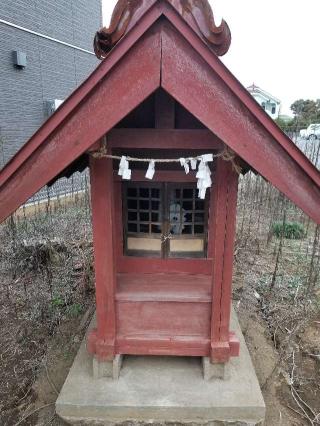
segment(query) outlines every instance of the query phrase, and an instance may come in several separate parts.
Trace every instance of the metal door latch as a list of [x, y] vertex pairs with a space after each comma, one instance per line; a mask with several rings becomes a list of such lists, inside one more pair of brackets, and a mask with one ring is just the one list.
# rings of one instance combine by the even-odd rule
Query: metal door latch
[[161, 241], [163, 245], [167, 240], [171, 240], [173, 237], [173, 235], [171, 233], [170, 231], [170, 233], [166, 235], [167, 234], [162, 234], [161, 237]]

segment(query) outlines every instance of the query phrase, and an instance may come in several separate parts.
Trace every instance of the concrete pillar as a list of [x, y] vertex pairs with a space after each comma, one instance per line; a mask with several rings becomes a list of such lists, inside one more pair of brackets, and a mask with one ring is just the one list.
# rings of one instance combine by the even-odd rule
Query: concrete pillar
[[209, 381], [213, 379], [219, 379], [224, 380], [228, 378], [228, 363], [212, 363], [209, 357], [203, 357], [202, 359], [203, 373], [204, 379], [205, 381]]
[[108, 378], [112, 378], [114, 380], [118, 380], [120, 376], [120, 372], [122, 364], [123, 359], [123, 355], [116, 355], [112, 361], [99, 361], [98, 357], [93, 356], [93, 375], [94, 379]]

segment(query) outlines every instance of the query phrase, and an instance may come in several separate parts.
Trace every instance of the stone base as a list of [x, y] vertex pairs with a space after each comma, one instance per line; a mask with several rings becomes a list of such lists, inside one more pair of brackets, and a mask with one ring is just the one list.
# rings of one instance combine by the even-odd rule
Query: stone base
[[107, 378], [111, 378], [114, 380], [118, 380], [120, 375], [120, 372], [123, 360], [123, 356], [121, 355], [116, 355], [113, 361], [106, 361], [102, 362], [97, 359], [93, 357], [93, 379]]
[[215, 364], [211, 363], [210, 358], [206, 357], [202, 357], [203, 376], [205, 381], [209, 381], [215, 379], [227, 380], [228, 379], [229, 367], [229, 363], [223, 364]]
[[[125, 356], [119, 379], [115, 381], [110, 378], [94, 379], [92, 373], [92, 357], [87, 353], [84, 342], [80, 349], [56, 403], [57, 414], [70, 424], [81, 425], [143, 425], [147, 424], [202, 425], [212, 426], [231, 425], [237, 426], [262, 424], [265, 416], [265, 407], [257, 379], [235, 313], [232, 317], [232, 326], [241, 342], [240, 357], [231, 359], [227, 366], [228, 372], [225, 380], [213, 379], [204, 381], [201, 358], [169, 357], [143, 357]], [[204, 372], [207, 377], [221, 374], [221, 365], [215, 366], [207, 365]]]

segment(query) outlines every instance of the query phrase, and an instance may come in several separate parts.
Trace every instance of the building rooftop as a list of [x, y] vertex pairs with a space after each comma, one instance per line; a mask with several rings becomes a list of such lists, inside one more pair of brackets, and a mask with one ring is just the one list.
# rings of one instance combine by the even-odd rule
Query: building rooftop
[[258, 86], [253, 83], [251, 86], [247, 87], [247, 90], [252, 94], [259, 94], [266, 98], [267, 99], [269, 99], [279, 104], [281, 103], [281, 100], [280, 100], [268, 92], [262, 89]]

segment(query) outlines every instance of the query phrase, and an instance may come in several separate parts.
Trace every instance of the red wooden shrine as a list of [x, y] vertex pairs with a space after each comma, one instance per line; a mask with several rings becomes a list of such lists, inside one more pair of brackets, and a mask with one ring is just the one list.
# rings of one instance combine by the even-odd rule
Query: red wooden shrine
[[[217, 56], [227, 52], [231, 39], [229, 28], [224, 21], [217, 27], [207, 0], [150, 0], [130, 1], [124, 0], [118, 2], [109, 28], [97, 32], [94, 49], [103, 62], [27, 143], [0, 173], [0, 222], [6, 218], [45, 184], [89, 166], [90, 172], [96, 291], [97, 326], [88, 336], [88, 349], [99, 362], [112, 361], [118, 354], [195, 356], [209, 357], [212, 363], [224, 363], [239, 353], [239, 341], [230, 328], [233, 255], [239, 170], [252, 169], [261, 174], [316, 221], [320, 224], [320, 173], [262, 109], [225, 67]], [[131, 162], [132, 179], [124, 182], [118, 175], [119, 162], [108, 157], [112, 155], [154, 159], [192, 157], [210, 153], [219, 155], [211, 166], [213, 184], [204, 201], [197, 197], [195, 172], [186, 173], [179, 164], [160, 164], [152, 181], [145, 178], [146, 164]]]
[[[225, 362], [231, 357], [239, 354], [239, 341], [229, 329], [233, 257], [233, 246], [235, 230], [238, 176], [232, 163], [218, 158], [214, 170], [214, 184], [205, 201], [200, 201], [197, 197], [195, 173], [185, 174], [179, 165], [176, 170], [158, 169], [152, 182], [145, 178], [145, 172], [133, 164], [131, 183], [126, 183], [118, 177], [118, 165], [108, 158], [95, 156], [95, 150], [90, 157], [91, 191], [97, 298], [97, 328], [89, 335], [88, 350], [101, 360], [111, 359], [117, 354], [210, 356], [214, 362]], [[132, 124], [140, 125], [139, 108], [120, 125], [130, 124], [130, 129], [120, 127], [112, 130], [106, 137], [105, 144], [108, 152], [136, 155], [143, 153], [148, 158], [168, 158], [217, 152], [224, 145], [164, 92], [158, 91], [140, 109], [147, 108], [142, 118], [156, 124], [154, 128], [144, 129], [132, 129]], [[161, 211], [174, 206], [181, 206], [183, 217], [181, 221], [173, 222], [172, 212], [165, 213], [159, 225]], [[168, 186], [173, 188], [168, 201], [162, 194]], [[180, 119], [184, 128], [174, 127]], [[149, 102], [155, 114], [150, 117]], [[172, 193], [178, 194], [178, 199], [172, 199]], [[168, 231], [171, 238], [162, 239]], [[130, 250], [126, 250], [129, 241], [131, 245]]]

